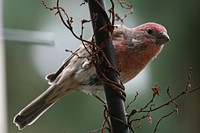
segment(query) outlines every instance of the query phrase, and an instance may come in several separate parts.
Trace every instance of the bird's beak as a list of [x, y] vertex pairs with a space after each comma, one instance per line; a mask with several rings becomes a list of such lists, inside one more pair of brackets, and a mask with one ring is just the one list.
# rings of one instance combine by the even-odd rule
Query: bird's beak
[[161, 32], [157, 35], [156, 40], [156, 44], [157, 44], [161, 45], [170, 41], [170, 39], [169, 35], [165, 32]]

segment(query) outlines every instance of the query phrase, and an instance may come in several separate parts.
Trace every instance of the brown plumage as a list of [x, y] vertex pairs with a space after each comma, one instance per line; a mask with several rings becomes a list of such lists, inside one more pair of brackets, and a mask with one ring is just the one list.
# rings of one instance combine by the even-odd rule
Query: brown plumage
[[[22, 129], [28, 125], [30, 125], [36, 121], [44, 112], [63, 96], [71, 93], [75, 91], [82, 91], [88, 93], [92, 95], [96, 95], [99, 91], [103, 90], [102, 83], [96, 74], [94, 66], [90, 60], [86, 58], [80, 58], [77, 56], [85, 56], [89, 55], [83, 46], [82, 46], [74, 52], [78, 55], [73, 54], [63, 63], [56, 73], [48, 75], [47, 78], [49, 81], [50, 87], [21, 111], [15, 116], [13, 122], [17, 125], [19, 129]], [[163, 44], [169, 41], [169, 37], [166, 30], [162, 25], [154, 23], [147, 23], [131, 29], [121, 25], [117, 25], [114, 31], [112, 36], [115, 53], [117, 64], [118, 69], [120, 73], [120, 78], [123, 83], [127, 82], [133, 78], [155, 57], [159, 54], [163, 47]]]

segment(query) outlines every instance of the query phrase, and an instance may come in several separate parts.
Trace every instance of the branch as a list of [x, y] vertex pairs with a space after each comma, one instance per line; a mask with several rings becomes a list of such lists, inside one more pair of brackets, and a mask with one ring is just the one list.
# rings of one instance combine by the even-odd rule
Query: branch
[[[127, 119], [129, 125], [133, 128], [132, 124], [134, 122], [139, 121], [138, 127], [141, 128], [141, 120], [147, 118], [150, 124], [152, 123], [152, 118], [150, 114], [151, 113], [171, 104], [173, 104], [175, 106], [173, 110], [162, 116], [157, 122], [153, 132], [154, 133], [157, 131], [158, 126], [164, 118], [165, 118], [173, 114], [174, 113], [178, 113], [178, 103], [177, 105], [176, 100], [185, 95], [188, 94], [195, 92], [199, 90], [200, 90], [200, 86], [196, 87], [197, 88], [192, 89], [191, 81], [192, 73], [192, 68], [190, 68], [188, 73], [188, 77], [187, 79], [185, 88], [179, 94], [174, 97], [171, 96], [170, 92], [170, 88], [168, 87], [166, 92], [169, 97], [169, 100], [166, 102], [156, 107], [155, 108], [155, 104], [153, 103], [157, 95], [158, 96], [159, 96], [160, 86], [159, 88], [156, 84], [152, 89], [153, 91], [153, 95], [151, 99], [147, 102], [145, 106], [139, 109], [134, 109], [128, 114]], [[138, 113], [145, 113], [144, 115], [138, 118], [132, 119], [130, 118], [133, 116]], [[128, 104], [128, 108], [132, 102], [133, 103], [136, 99], [138, 95], [137, 93], [136, 95], [130, 104]], [[131, 129], [133, 130], [135, 129]]]
[[121, 21], [121, 23], [124, 23], [124, 19], [129, 15], [133, 13], [133, 5], [128, 3], [127, 1], [123, 0], [117, 0], [121, 7], [128, 10], [128, 12], [123, 15], [125, 16], [121, 17], [119, 14], [116, 13], [116, 15], [115, 13], [116, 21]]

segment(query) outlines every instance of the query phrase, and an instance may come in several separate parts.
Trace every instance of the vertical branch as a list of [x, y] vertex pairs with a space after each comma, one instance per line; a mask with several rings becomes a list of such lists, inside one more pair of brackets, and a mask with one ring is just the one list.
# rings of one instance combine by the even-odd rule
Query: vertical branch
[[[105, 8], [104, 1], [102, 0], [88, 0], [88, 3], [94, 32], [95, 38], [96, 43], [98, 46], [105, 42], [108, 44], [103, 44], [105, 47], [102, 48], [103, 52], [104, 52], [107, 59], [110, 63], [112, 66], [112, 69], [111, 67], [107, 67], [100, 65], [100, 68], [103, 73], [107, 78], [116, 83], [120, 83], [119, 79], [117, 77], [116, 70], [115, 72], [113, 68], [116, 68], [115, 57], [113, 48], [111, 35], [112, 31], [107, 28], [111, 25], [106, 14], [105, 16]], [[109, 113], [110, 118], [111, 124], [111, 132], [114, 133], [128, 133], [128, 129], [126, 123], [126, 119], [124, 106], [124, 102], [122, 99], [116, 92], [115, 86], [112, 85], [105, 82], [103, 82], [107, 104]], [[101, 60], [103, 55], [102, 55], [100, 51], [97, 58]], [[107, 41], [104, 40], [109, 40]]]

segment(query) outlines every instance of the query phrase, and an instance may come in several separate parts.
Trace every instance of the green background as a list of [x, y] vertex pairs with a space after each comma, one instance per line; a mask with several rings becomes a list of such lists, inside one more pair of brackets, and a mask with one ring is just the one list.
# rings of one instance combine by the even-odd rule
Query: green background
[[[55, 71], [62, 62], [68, 56], [64, 49], [76, 49], [80, 43], [76, 40], [64, 26], [54, 12], [49, 12], [44, 8], [39, 0], [3, 0], [3, 18], [4, 28], [47, 32], [54, 33], [57, 38], [55, 46], [49, 46], [32, 44], [13, 41], [6, 41], [6, 55], [7, 97], [8, 123], [9, 133], [75, 133], [85, 133], [101, 126], [103, 119], [102, 115], [103, 107], [99, 101], [88, 95], [78, 92], [65, 97], [54, 105], [51, 109], [44, 114], [37, 122], [23, 130], [19, 131], [12, 122], [14, 116], [26, 105], [48, 87], [47, 83], [44, 78], [45, 74]], [[151, 21], [160, 23], [167, 27], [171, 41], [165, 45], [164, 49], [157, 59], [152, 62], [145, 71], [149, 74], [148, 80], [143, 80], [143, 77], [137, 80], [138, 84], [133, 81], [127, 85], [127, 103], [132, 100], [137, 90], [139, 92], [139, 96], [136, 102], [132, 107], [140, 108], [150, 99], [152, 94], [151, 88], [157, 83], [161, 88], [161, 94], [156, 100], [156, 106], [168, 100], [166, 93], [166, 89], [169, 85], [173, 96], [177, 95], [185, 88], [189, 66], [193, 68], [192, 85], [194, 88], [200, 84], [200, 43], [198, 42], [200, 33], [200, 0], [183, 1], [177, 0], [128, 0], [134, 6], [134, 12], [125, 19], [125, 24], [129, 27], [134, 27], [140, 24]], [[179, 111], [178, 116], [174, 114], [164, 120], [159, 126], [158, 133], [176, 132], [189, 133], [199, 133], [200, 127], [200, 103], [199, 105], [200, 95], [199, 91], [194, 93], [184, 96], [177, 100], [179, 107]], [[80, 31], [80, 20], [84, 18], [89, 20], [88, 5], [79, 6], [82, 0], [74, 1], [61, 0], [62, 5], [74, 19], [74, 29], [79, 35]], [[137, 133], [152, 132], [156, 122], [160, 117], [173, 109], [173, 106], [168, 106], [159, 111], [152, 113], [153, 124], [149, 124], [146, 119], [142, 121], [142, 128], [139, 130], [135, 124]], [[92, 34], [90, 25], [88, 23], [85, 30], [85, 37], [87, 38]], [[122, 15], [125, 11], [116, 5], [116, 11]], [[48, 1], [47, 4], [54, 5], [55, 3]]]

